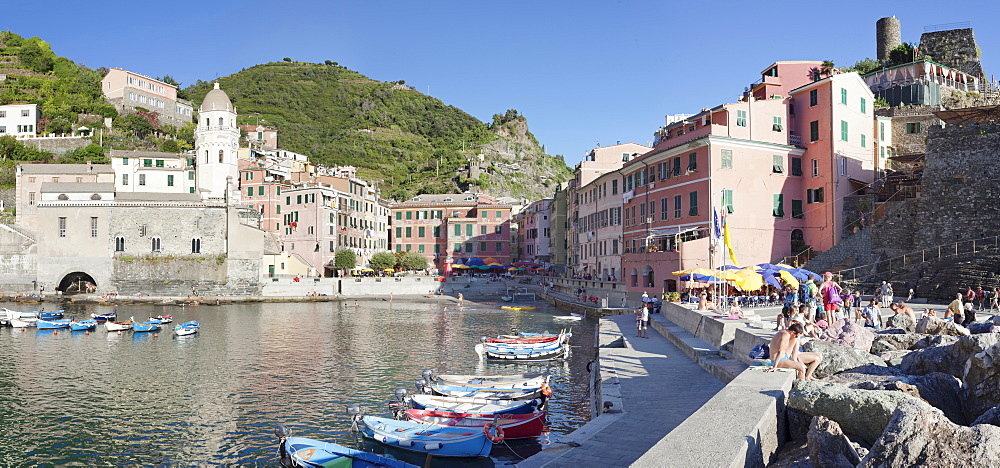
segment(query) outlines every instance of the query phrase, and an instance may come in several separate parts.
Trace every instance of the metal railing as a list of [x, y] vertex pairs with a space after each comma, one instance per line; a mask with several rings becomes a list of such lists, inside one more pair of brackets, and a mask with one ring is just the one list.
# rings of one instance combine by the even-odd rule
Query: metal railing
[[868, 274], [861, 273], [862, 278], [872, 273], [891, 274], [893, 269], [965, 254], [974, 254], [982, 251], [1000, 248], [1000, 236], [993, 236], [979, 239], [960, 241], [928, 248], [868, 264], [838, 271], [841, 278], [845, 280], [849, 279], [853, 281], [859, 278], [859, 270]]

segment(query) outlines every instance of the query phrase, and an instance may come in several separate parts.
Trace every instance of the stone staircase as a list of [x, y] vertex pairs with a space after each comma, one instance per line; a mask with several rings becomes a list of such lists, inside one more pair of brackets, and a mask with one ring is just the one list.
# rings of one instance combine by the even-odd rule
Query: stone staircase
[[832, 248], [811, 259], [803, 265], [803, 268], [820, 273], [827, 271], [836, 271], [843, 270], [858, 266], [875, 263], [878, 259], [877, 255], [872, 252], [872, 228], [866, 228], [846, 238]]

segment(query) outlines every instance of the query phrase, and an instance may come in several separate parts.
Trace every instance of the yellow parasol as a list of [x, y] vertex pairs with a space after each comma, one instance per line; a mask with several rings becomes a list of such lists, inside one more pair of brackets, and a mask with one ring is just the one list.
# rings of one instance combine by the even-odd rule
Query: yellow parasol
[[724, 278], [729, 281], [732, 281], [736, 287], [744, 291], [754, 291], [760, 289], [763, 285], [763, 279], [760, 273], [757, 272], [750, 268], [726, 271]]
[[683, 276], [691, 274], [709, 276], [717, 277], [722, 278], [724, 273], [718, 270], [703, 268], [692, 268], [690, 269], [672, 272], [673, 275], [679, 276]]
[[779, 271], [780, 278], [793, 288], [798, 290], [799, 285], [799, 281], [789, 272], [784, 270]]

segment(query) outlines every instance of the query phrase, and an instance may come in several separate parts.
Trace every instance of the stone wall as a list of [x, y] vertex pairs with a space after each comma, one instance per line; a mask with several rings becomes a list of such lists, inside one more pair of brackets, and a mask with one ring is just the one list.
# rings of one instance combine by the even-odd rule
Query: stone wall
[[880, 219], [872, 230], [872, 249], [886, 257], [893, 257], [919, 249], [917, 240], [919, 230], [921, 226], [922, 199], [909, 199], [899, 202], [890, 202], [883, 204], [880, 208]]
[[17, 140], [27, 146], [33, 147], [43, 151], [50, 152], [57, 156], [63, 155], [71, 151], [91, 145], [92, 141], [90, 137], [48, 138], [41, 137], [37, 138], [22, 139]]
[[981, 63], [981, 51], [976, 42], [972, 28], [941, 31], [922, 33], [919, 47], [921, 52], [930, 56], [934, 61], [974, 76], [981, 77], [985, 76]]
[[[882, 108], [877, 111], [876, 116], [891, 117], [892, 142], [894, 154], [923, 154], [926, 150], [926, 137], [929, 128], [934, 125], [940, 125], [944, 123], [934, 115], [934, 111], [941, 110], [936, 106], [911, 105], [895, 107]], [[907, 124], [920, 123], [920, 132], [909, 133]]]
[[915, 244], [922, 248], [951, 243], [956, 241], [994, 236], [1000, 231], [997, 222], [1000, 218], [1000, 206], [995, 202], [1000, 195], [1000, 167], [996, 163], [996, 152], [1000, 145], [1000, 123], [971, 123], [962, 125], [951, 125], [945, 128], [933, 127], [929, 130], [925, 166], [922, 182], [922, 195], [925, 201], [919, 213], [920, 225]]

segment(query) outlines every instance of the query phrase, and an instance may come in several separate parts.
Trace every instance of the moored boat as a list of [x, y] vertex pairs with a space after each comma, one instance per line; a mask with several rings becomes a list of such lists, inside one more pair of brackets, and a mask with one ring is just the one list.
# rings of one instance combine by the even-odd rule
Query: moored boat
[[35, 322], [37, 329], [54, 329], [69, 328], [71, 319], [61, 319], [47, 320], [39, 319]]
[[74, 331], [80, 331], [93, 330], [97, 328], [98, 322], [94, 319], [87, 319], [79, 321], [70, 321], [69, 328]]
[[468, 387], [498, 388], [539, 387], [544, 383], [548, 381], [548, 375], [544, 373], [500, 375], [475, 375], [437, 374], [432, 370], [429, 369], [422, 372], [422, 376], [427, 382]]
[[151, 317], [150, 320], [159, 320], [162, 324], [171, 323], [173, 320], [172, 315], [159, 315], [161, 316]]
[[[435, 425], [429, 425], [408, 421], [403, 421], [371, 416], [361, 416], [356, 419], [358, 428], [364, 436], [388, 446], [408, 451], [429, 454], [436, 457], [487, 457], [492, 449], [493, 442], [488, 436], [495, 437], [498, 433], [493, 425], [480, 428], [458, 427]], [[503, 441], [502, 435], [498, 441]]]
[[409, 409], [405, 411], [405, 416], [408, 420], [424, 424], [432, 424], [455, 427], [481, 428], [490, 423], [495, 423], [503, 430], [505, 439], [521, 439], [538, 437], [544, 431], [546, 412], [542, 411], [526, 414], [482, 414], [441, 411]]
[[64, 315], [64, 310], [58, 310], [54, 311], [46, 312], [41, 310], [38, 314], [38, 318], [42, 320], [56, 320], [63, 319]]
[[411, 406], [416, 409], [488, 414], [525, 414], [532, 413], [542, 408], [545, 401], [541, 399], [521, 400], [508, 400], [462, 397], [454, 397], [431, 395], [413, 395], [408, 397]]
[[181, 336], [191, 335], [197, 333], [200, 328], [199, 322], [195, 321], [190, 321], [174, 326], [173, 329], [176, 335]]
[[536, 387], [516, 388], [496, 388], [468, 387], [437, 384], [431, 384], [427, 386], [430, 391], [435, 394], [444, 396], [512, 400], [538, 398], [542, 396], [550, 396], [551, 394], [548, 384], [543, 382], [542, 384]]
[[97, 314], [91, 314], [91, 317], [98, 322], [102, 322], [113, 321], [116, 319], [116, 312], [109, 312], [111, 313]]
[[131, 329], [134, 323], [134, 319], [130, 318], [129, 320], [123, 321], [105, 321], [105, 327], [108, 332], [114, 331], [122, 331]]
[[346, 468], [419, 468], [415, 465], [336, 444], [298, 437], [291, 437], [291, 433], [286, 426], [280, 426], [274, 430], [279, 439], [279, 461], [282, 466], [288, 468], [325, 468], [329, 467]]
[[31, 319], [13, 318], [8, 319], [8, 323], [11, 327], [16, 328], [26, 328], [35, 324], [35, 320]]
[[152, 319], [147, 321], [139, 323], [133, 323], [132, 328], [133, 332], [155, 332], [161, 330], [162, 326], [161, 321], [154, 319]]

